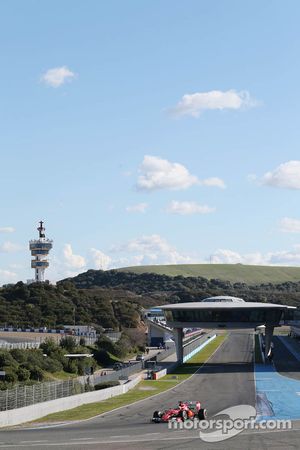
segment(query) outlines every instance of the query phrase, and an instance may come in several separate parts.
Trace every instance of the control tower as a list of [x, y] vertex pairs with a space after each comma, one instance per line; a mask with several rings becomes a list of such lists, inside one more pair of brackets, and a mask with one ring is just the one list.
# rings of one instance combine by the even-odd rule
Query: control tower
[[49, 253], [53, 246], [53, 241], [45, 238], [45, 229], [43, 221], [40, 221], [37, 229], [39, 233], [39, 238], [34, 240], [29, 241], [29, 248], [31, 252], [31, 256], [35, 258], [31, 260], [31, 266], [35, 271], [35, 282], [44, 282], [44, 275], [45, 269], [49, 267], [49, 263], [47, 258]]

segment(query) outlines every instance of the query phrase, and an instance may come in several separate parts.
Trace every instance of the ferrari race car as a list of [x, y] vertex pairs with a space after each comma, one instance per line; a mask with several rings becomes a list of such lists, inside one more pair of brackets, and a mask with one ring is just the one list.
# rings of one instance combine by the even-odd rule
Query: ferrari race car
[[207, 410], [201, 407], [200, 401], [193, 402], [187, 401], [185, 402], [179, 402], [178, 407], [168, 409], [164, 411], [154, 411], [152, 419], [152, 422], [156, 423], [174, 421], [183, 422], [186, 420], [192, 420], [196, 419], [201, 420], [205, 420], [207, 417]]

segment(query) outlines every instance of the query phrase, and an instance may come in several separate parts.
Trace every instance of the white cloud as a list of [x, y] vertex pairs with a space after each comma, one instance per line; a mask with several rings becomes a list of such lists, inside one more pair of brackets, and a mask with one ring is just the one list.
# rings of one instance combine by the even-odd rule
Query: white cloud
[[200, 181], [199, 184], [209, 187], [218, 187], [225, 190], [226, 186], [223, 180], [217, 177], [212, 177]]
[[[190, 256], [179, 253], [176, 248], [169, 244], [167, 241], [157, 234], [147, 236], [143, 236], [132, 240], [120, 246], [116, 246], [111, 249], [113, 252], [126, 253], [126, 257], [127, 265], [167, 264], [177, 264], [190, 263], [194, 262]], [[128, 253], [134, 255], [128, 258]], [[125, 262], [123, 257], [123, 263]]]
[[72, 246], [69, 244], [65, 244], [63, 250], [63, 255], [67, 266], [75, 269], [79, 269], [83, 268], [86, 264], [86, 261], [84, 257], [80, 255], [76, 255], [73, 253]]
[[185, 94], [173, 109], [172, 107], [170, 111], [174, 116], [178, 117], [188, 115], [186, 116], [198, 117], [205, 110], [219, 110], [230, 109], [237, 110], [243, 108], [247, 108], [255, 106], [259, 103], [256, 100], [252, 99], [248, 91], [242, 91], [238, 92], [232, 89], [233, 90], [223, 91], [215, 90], [207, 92], [200, 92], [192, 94]]
[[187, 168], [181, 164], [177, 163], [173, 163], [167, 160], [158, 157], [146, 155], [140, 167], [141, 174], [138, 178], [137, 185], [138, 190], [147, 190], [149, 191], [163, 189], [170, 189], [175, 190], [182, 189], [186, 189], [193, 185], [198, 183], [198, 178], [195, 176], [190, 174]]
[[65, 66], [60, 66], [62, 67], [58, 67], [51, 69], [50, 69], [42, 75], [41, 80], [41, 81], [50, 86], [55, 88], [59, 87], [65, 83], [66, 82], [71, 81], [75, 77], [75, 73], [70, 70]]
[[146, 203], [139, 203], [139, 204], [128, 206], [126, 207], [126, 211], [129, 212], [134, 212], [145, 213], [148, 206], [148, 204]]
[[300, 233], [300, 221], [299, 219], [295, 219], [286, 217], [280, 221], [280, 231], [287, 233]]
[[22, 250], [22, 247], [19, 245], [9, 241], [7, 241], [0, 245], [0, 252], [7, 253], [13, 253]]
[[112, 258], [101, 251], [97, 249], [91, 247], [90, 251], [94, 268], [97, 269], [106, 270], [110, 268], [112, 263]]
[[204, 214], [211, 213], [215, 211], [215, 208], [212, 208], [206, 205], [201, 205], [196, 202], [190, 201], [185, 201], [181, 202], [177, 201], [173, 201], [167, 206], [166, 210], [168, 213], [184, 215], [199, 214]]
[[262, 180], [262, 184], [281, 188], [296, 189], [300, 189], [300, 161], [293, 160], [282, 164], [277, 167], [274, 171], [268, 172], [263, 176]]
[[136, 186], [138, 190], [142, 190], [151, 191], [164, 189], [175, 190], [183, 190], [195, 185], [199, 185], [211, 187], [218, 187], [223, 189], [226, 187], [224, 181], [217, 177], [213, 177], [201, 180], [199, 180], [197, 176], [191, 174], [185, 166], [179, 163], [175, 163], [155, 156], [145, 155], [142, 163], [139, 168], [140, 176], [139, 174]]
[[211, 257], [211, 262], [217, 264], [237, 264], [237, 263], [253, 265], [260, 265], [283, 266], [300, 266], [300, 245], [296, 245], [290, 250], [286, 250], [275, 252], [268, 252], [264, 254], [260, 252], [256, 252], [248, 254], [241, 254], [237, 252], [227, 249], [218, 249]]
[[243, 255], [237, 252], [233, 251], [229, 249], [217, 249], [211, 256], [211, 262], [215, 264], [236, 264], [241, 263], [239, 264], [259, 265], [268, 264], [268, 255], [265, 256], [259, 252], [256, 252]]
[[0, 227], [0, 233], [11, 233], [15, 232], [15, 228], [11, 227]]
[[16, 280], [17, 276], [18, 275], [14, 272], [7, 270], [0, 269], [0, 285], [6, 283], [10, 282], [14, 282]]
[[275, 265], [296, 265], [296, 266], [300, 265], [300, 245], [296, 245], [291, 249], [293, 250], [286, 250], [269, 254], [269, 258], [268, 259], [270, 264]]

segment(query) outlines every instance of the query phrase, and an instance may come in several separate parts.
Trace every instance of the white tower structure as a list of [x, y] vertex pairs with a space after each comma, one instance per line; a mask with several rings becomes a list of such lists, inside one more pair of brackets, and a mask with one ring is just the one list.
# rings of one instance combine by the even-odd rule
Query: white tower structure
[[49, 263], [47, 258], [49, 253], [53, 246], [53, 241], [45, 238], [45, 229], [43, 221], [40, 221], [37, 229], [39, 233], [39, 239], [29, 241], [29, 248], [31, 252], [31, 256], [35, 258], [31, 260], [31, 266], [35, 271], [35, 282], [44, 282], [44, 275], [45, 269], [49, 267]]

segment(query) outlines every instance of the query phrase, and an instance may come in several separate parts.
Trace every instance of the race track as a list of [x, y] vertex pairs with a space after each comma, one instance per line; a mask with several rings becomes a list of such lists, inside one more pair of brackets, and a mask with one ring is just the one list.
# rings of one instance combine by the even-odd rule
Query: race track
[[198, 430], [169, 430], [166, 424], [153, 424], [149, 422], [154, 410], [173, 406], [180, 400], [195, 400], [199, 399], [208, 410], [210, 416], [228, 407], [242, 404], [255, 405], [255, 385], [253, 371], [253, 335], [244, 332], [240, 333], [235, 332], [230, 334], [226, 340], [205, 365], [193, 377], [169, 391], [131, 406], [125, 407], [90, 420], [61, 426], [35, 429], [21, 428], [2, 431], [0, 448], [47, 449], [59, 448], [120, 450], [127, 449], [137, 450], [150, 449], [228, 449], [232, 450], [269, 448], [278, 449], [297, 448], [300, 433], [297, 429], [297, 424], [292, 432], [263, 432], [245, 431], [240, 435], [227, 441], [214, 444], [210, 444], [200, 441]]

